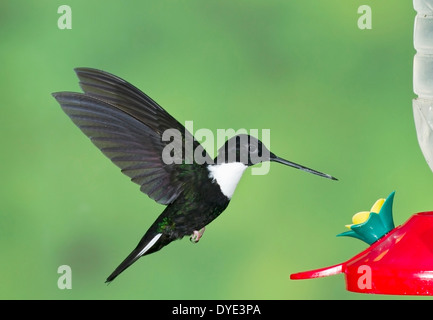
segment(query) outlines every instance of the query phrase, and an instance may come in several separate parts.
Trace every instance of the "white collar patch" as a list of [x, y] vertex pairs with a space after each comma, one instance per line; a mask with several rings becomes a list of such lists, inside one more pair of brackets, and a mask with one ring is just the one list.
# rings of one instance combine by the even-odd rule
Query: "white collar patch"
[[207, 167], [209, 171], [209, 177], [215, 180], [218, 184], [223, 194], [230, 200], [241, 177], [247, 166], [242, 163], [236, 162], [226, 163], [211, 165]]

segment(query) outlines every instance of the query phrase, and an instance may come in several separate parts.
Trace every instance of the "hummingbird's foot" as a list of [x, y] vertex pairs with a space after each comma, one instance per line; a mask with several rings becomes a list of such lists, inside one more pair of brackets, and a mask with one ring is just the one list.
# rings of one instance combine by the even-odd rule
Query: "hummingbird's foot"
[[198, 231], [195, 230], [193, 233], [193, 235], [191, 235], [190, 240], [191, 242], [196, 243], [198, 242], [204, 233], [205, 229], [205, 227], [204, 227]]

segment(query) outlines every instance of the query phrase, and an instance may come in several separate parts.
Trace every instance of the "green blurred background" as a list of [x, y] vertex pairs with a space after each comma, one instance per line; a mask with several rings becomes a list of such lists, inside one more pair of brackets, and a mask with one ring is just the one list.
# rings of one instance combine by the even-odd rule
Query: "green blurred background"
[[[0, 1], [0, 100], [1, 185], [0, 202], [0, 299], [376, 299], [385, 297], [346, 292], [343, 275], [313, 280], [293, 281], [288, 278], [293, 273], [344, 262], [367, 247], [356, 239], [336, 237], [357, 211], [369, 210], [376, 200], [395, 190], [394, 217], [396, 225], [403, 223], [414, 213], [433, 209], [432, 191], [433, 177], [417, 144], [411, 104], [412, 97], [413, 23], [415, 15], [411, 1], [305, 1], [245, 0], [73, 1]], [[78, 66], [100, 68], [124, 78], [147, 93], [181, 122], [194, 119], [194, 129], [271, 129], [271, 150], [280, 156], [335, 176], [340, 180], [335, 182], [273, 163], [267, 176], [252, 176], [249, 169], [243, 177], [227, 210], [209, 226], [200, 242], [193, 246], [186, 238], [140, 260], [107, 287], [103, 281], [135, 246], [143, 234], [164, 208], [150, 199], [95, 148], [62, 111], [50, 93], [57, 91], [78, 91], [79, 87], [73, 69]], [[57, 7], [66, 3], [72, 7], [72, 30], [59, 30]], [[360, 30], [357, 25], [359, 5], [371, 5], [373, 22], [371, 30]], [[59, 290], [57, 267], [66, 264], [72, 268], [72, 290]]]

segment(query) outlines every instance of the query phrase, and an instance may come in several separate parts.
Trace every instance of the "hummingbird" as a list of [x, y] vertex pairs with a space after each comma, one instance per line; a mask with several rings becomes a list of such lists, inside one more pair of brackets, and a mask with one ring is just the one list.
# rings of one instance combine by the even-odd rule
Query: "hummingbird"
[[[217, 157], [213, 160], [203, 147], [184, 126], [147, 95], [128, 82], [108, 72], [91, 68], [75, 68], [83, 93], [69, 92], [56, 92], [52, 94], [63, 110], [85, 135], [116, 165], [120, 168], [122, 173], [130, 177], [132, 181], [140, 186], [140, 190], [158, 203], [166, 206], [164, 210], [146, 232], [135, 248], [105, 280], [109, 283], [141, 257], [158, 251], [173, 241], [189, 235], [192, 242], [197, 243], [203, 235], [206, 226], [221, 214], [227, 207], [244, 172], [248, 167], [264, 161], [273, 161], [333, 180], [338, 180], [331, 176], [284, 159], [269, 151], [263, 143], [255, 137], [245, 134], [239, 134], [229, 139], [218, 151]], [[179, 139], [167, 139], [163, 134], [170, 131], [178, 133]], [[193, 155], [185, 151], [185, 146], [188, 142], [192, 145]], [[166, 151], [171, 143], [171, 152]]]

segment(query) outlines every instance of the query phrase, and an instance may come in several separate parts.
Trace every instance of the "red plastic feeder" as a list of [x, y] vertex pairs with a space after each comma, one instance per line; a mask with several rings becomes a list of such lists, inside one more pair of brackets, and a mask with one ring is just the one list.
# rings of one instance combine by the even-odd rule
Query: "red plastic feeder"
[[374, 243], [368, 248], [351, 259], [343, 263], [325, 268], [292, 274], [290, 279], [308, 279], [328, 276], [341, 273], [345, 274], [347, 290], [354, 292], [378, 294], [407, 295], [433, 295], [433, 211], [414, 214], [405, 224], [395, 228]]

